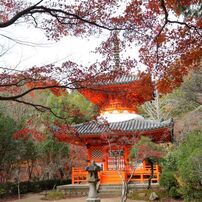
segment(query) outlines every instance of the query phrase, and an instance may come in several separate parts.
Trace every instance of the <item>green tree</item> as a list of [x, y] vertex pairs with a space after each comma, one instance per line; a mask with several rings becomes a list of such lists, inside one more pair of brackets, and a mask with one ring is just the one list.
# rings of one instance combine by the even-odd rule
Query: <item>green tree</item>
[[189, 101], [193, 103], [195, 103], [195, 105], [201, 105], [202, 103], [202, 69], [202, 63], [201, 65], [198, 69], [191, 71], [190, 72], [184, 79], [184, 83], [183, 81], [181, 88], [183, 92], [184, 92], [187, 99]]
[[13, 167], [14, 163], [17, 162], [18, 157], [20, 153], [19, 150], [21, 151], [21, 147], [22, 149], [20, 142], [13, 139], [13, 134], [19, 129], [17, 125], [13, 119], [7, 116], [4, 116], [1, 112], [0, 114], [0, 169], [4, 172], [6, 172], [6, 178], [3, 180], [7, 181], [10, 177]]
[[39, 143], [37, 143], [32, 140], [28, 139], [28, 140], [21, 142], [21, 143], [23, 147], [23, 151], [21, 157], [21, 161], [26, 163], [27, 167], [27, 172], [28, 180], [33, 180], [34, 176], [33, 175], [33, 171], [36, 165], [37, 158], [38, 158], [40, 154], [39, 153], [37, 145]]
[[182, 0], [179, 0], [178, 2], [178, 6], [182, 14], [187, 17], [195, 17], [200, 18], [202, 15], [202, 5], [200, 1], [197, 2], [196, 0], [195, 3], [191, 5], [187, 6], [188, 5], [184, 4]]
[[[55, 113], [59, 115], [60, 117], [64, 117], [64, 122], [70, 124], [74, 124], [88, 121], [92, 119], [96, 114], [96, 107], [83, 96], [77, 91], [73, 91], [66, 95], [58, 96], [58, 97], [51, 94], [48, 95], [47, 102], [46, 104], [52, 109], [53, 109]], [[56, 120], [55, 116], [51, 114], [52, 115], [48, 115], [50, 120]]]
[[[181, 194], [185, 200], [190, 201], [200, 201], [202, 197], [202, 162], [202, 131], [194, 131], [187, 135], [186, 137], [175, 150], [170, 153], [165, 160], [163, 168], [163, 173], [161, 177], [161, 185], [167, 188], [170, 193], [171, 188]], [[175, 179], [175, 183], [170, 183], [174, 181]], [[169, 178], [168, 176], [169, 173]]]
[[[69, 144], [62, 142], [58, 142], [57, 138], [55, 138], [52, 130], [56, 122], [58, 122], [62, 125], [69, 125], [87, 121], [93, 117], [96, 111], [95, 107], [79, 93], [75, 91], [65, 95], [59, 96], [52, 95], [48, 89], [42, 93], [36, 93], [32, 96], [43, 104], [50, 106], [54, 111], [64, 119], [59, 120], [52, 114], [46, 113], [38, 114], [40, 113], [31, 109], [26, 105], [24, 106], [17, 103], [9, 103], [1, 104], [1, 119], [0, 121], [2, 125], [0, 132], [1, 132], [0, 139], [2, 140], [0, 144], [0, 158], [1, 170], [9, 172], [9, 178], [18, 179], [17, 182], [20, 182], [20, 176], [22, 173], [22, 164], [26, 162], [27, 168], [27, 173], [23, 172], [23, 176], [27, 175], [29, 180], [36, 178], [40, 179], [45, 178], [52, 179], [59, 175], [62, 178], [67, 175], [65, 167], [72, 165], [67, 165], [67, 159], [69, 159]], [[31, 99], [31, 97], [27, 97], [24, 101]], [[36, 138], [43, 136], [40, 140]], [[13, 116], [14, 120], [9, 117]]]
[[39, 157], [39, 164], [41, 168], [42, 172], [41, 179], [53, 179], [57, 178], [57, 174], [61, 175], [60, 176], [60, 178], [64, 178], [66, 174], [65, 171], [65, 167], [67, 163], [67, 160], [69, 156], [69, 149], [68, 144], [67, 144], [63, 142], [58, 142], [52, 135], [48, 134], [46, 140], [40, 143], [38, 143]]
[[178, 169], [181, 179], [184, 183], [180, 188], [180, 190], [182, 193], [185, 199], [190, 200], [198, 200], [202, 198], [202, 175], [201, 177], [202, 169], [202, 132], [200, 131], [194, 131], [188, 135], [183, 143], [182, 142], [176, 152], [177, 160], [177, 165]]
[[19, 161], [21, 162], [26, 161], [29, 166], [28, 165], [29, 178], [31, 178], [31, 174], [32, 170], [31, 165], [36, 159], [37, 155], [36, 147], [35, 143], [31, 140], [22, 141], [17, 139], [15, 139], [14, 135], [20, 128], [20, 126], [11, 118], [0, 113], [0, 161], [1, 169], [7, 172], [11, 172], [12, 168], [14, 168], [14, 165], [18, 163]]

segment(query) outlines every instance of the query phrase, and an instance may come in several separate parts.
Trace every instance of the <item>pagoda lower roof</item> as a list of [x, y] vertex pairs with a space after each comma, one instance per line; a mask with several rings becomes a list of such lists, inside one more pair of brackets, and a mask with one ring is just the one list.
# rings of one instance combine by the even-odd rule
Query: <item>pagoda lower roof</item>
[[107, 123], [96, 121], [92, 121], [80, 124], [73, 125], [73, 126], [80, 135], [85, 134], [99, 134], [112, 131], [131, 132], [138, 132], [154, 130], [164, 128], [172, 128], [173, 126], [173, 120], [171, 119], [164, 121], [157, 121], [142, 119], [130, 119], [130, 120], [118, 122]]

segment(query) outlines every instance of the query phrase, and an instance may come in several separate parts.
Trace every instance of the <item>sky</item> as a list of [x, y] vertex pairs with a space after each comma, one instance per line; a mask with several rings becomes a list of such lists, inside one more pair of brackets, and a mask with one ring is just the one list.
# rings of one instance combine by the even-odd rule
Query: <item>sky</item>
[[[109, 31], [104, 31], [100, 37], [93, 36], [87, 40], [82, 38], [69, 36], [61, 38], [59, 42], [53, 41], [48, 41], [44, 31], [37, 28], [31, 27], [33, 26], [28, 26], [24, 23], [18, 23], [15, 25], [13, 25], [6, 28], [0, 29], [0, 67], [9, 68], [20, 70], [26, 69], [30, 68], [34, 66], [41, 66], [49, 64], [61, 64], [61, 63], [69, 60], [77, 63], [84, 66], [88, 66], [103, 58], [99, 55], [92, 52], [98, 47], [102, 40], [108, 39]], [[132, 58], [138, 59], [138, 50], [135, 46], [133, 49], [127, 51], [126, 54]], [[38, 2], [38, 0], [25, 0], [25, 2], [32, 1], [30, 2], [34, 3]], [[5, 52], [2, 56], [1, 54]]]
[[[62, 38], [57, 42], [53, 40], [49, 41], [42, 30], [32, 27], [28, 27], [24, 24], [20, 24], [3, 29], [0, 29], [0, 44], [3, 48], [3, 52], [6, 53], [0, 56], [0, 67], [12, 68], [20, 70], [27, 69], [33, 66], [41, 66], [49, 64], [61, 64], [62, 62], [70, 60], [77, 63], [81, 65], [88, 66], [93, 63], [102, 58], [100, 55], [94, 53], [95, 48], [98, 47], [102, 40], [107, 39], [109, 32], [105, 32], [99, 37], [93, 36], [88, 39], [78, 38], [80, 37], [67, 36]], [[138, 49], [135, 47], [125, 53], [130, 57], [138, 59]]]
[[[70, 60], [78, 63], [79, 64], [87, 65], [92, 63], [101, 57], [92, 52], [101, 41], [101, 39], [93, 37], [88, 40], [76, 37], [63, 37], [59, 42], [53, 41], [48, 41], [43, 31], [39, 29], [34, 28], [23, 25], [19, 25], [17, 26], [12, 26], [5, 29], [0, 29], [0, 43], [6, 53], [0, 57], [0, 66], [5, 67], [21, 69], [25, 69], [35, 65], [40, 66], [47, 64], [54, 63], [60, 63], [64, 61]], [[103, 38], [107, 36], [104, 34]], [[5, 37], [13, 38], [9, 39]]]

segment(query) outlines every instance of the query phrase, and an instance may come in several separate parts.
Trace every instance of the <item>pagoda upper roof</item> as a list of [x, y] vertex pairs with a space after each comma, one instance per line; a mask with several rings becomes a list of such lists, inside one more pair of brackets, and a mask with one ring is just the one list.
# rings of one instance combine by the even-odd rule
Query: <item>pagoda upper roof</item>
[[104, 85], [108, 85], [123, 84], [127, 84], [132, 82], [136, 80], [137, 78], [137, 76], [133, 75], [121, 75], [123, 76], [119, 76], [112, 79], [110, 79], [100, 82], [97, 83], [98, 87], [100, 84], [101, 86]]
[[131, 132], [140, 132], [147, 131], [164, 128], [172, 128], [173, 126], [173, 120], [171, 119], [164, 121], [158, 121], [142, 119], [132, 119], [128, 120], [119, 122], [105, 123], [97, 121], [92, 121], [80, 124], [73, 125], [73, 126], [77, 131], [80, 135], [85, 134], [99, 134], [112, 131]]

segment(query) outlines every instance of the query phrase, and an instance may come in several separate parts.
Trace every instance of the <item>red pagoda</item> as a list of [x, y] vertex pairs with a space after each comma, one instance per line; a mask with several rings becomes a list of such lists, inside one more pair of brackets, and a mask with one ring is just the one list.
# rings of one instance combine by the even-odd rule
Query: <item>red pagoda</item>
[[[150, 174], [150, 165], [145, 161], [132, 163], [136, 170], [132, 169], [129, 157], [130, 150], [137, 139], [142, 135], [150, 137], [154, 142], [161, 143], [167, 143], [172, 140], [173, 122], [171, 119], [166, 121], [160, 121], [148, 120], [137, 114], [137, 106], [151, 99], [153, 90], [152, 83], [145, 80], [150, 79], [146, 74], [142, 80], [133, 75], [128, 76], [121, 76], [101, 83], [93, 84], [93, 88], [89, 88], [80, 90], [80, 93], [84, 95], [90, 101], [98, 106], [100, 114], [98, 121], [92, 121], [80, 124], [73, 125], [77, 134], [77, 138], [73, 143], [77, 145], [85, 145], [88, 152], [88, 157], [87, 161], [90, 163], [93, 159], [102, 169], [99, 174], [100, 180], [100, 184], [121, 184], [122, 180], [120, 176], [127, 180], [132, 175], [131, 182], [138, 183], [143, 183], [149, 180]], [[72, 183], [87, 183], [87, 173], [84, 168], [72, 168]], [[154, 172], [154, 177], [151, 181], [154, 183], [159, 181], [160, 169], [158, 165], [155, 165]], [[115, 54], [116, 66], [118, 66], [119, 59]], [[136, 89], [138, 85], [142, 89]], [[148, 85], [152, 85], [149, 88]]]

